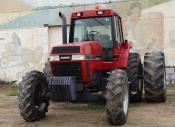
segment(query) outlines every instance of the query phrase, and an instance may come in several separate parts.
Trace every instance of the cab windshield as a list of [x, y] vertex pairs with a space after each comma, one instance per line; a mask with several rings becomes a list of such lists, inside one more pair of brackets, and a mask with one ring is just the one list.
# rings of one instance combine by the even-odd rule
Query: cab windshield
[[111, 26], [112, 22], [112, 17], [100, 17], [98, 18], [92, 18], [80, 19], [74, 20], [73, 25], [73, 33], [72, 42], [76, 42], [93, 41], [98, 40], [102, 42], [103, 43], [103, 47], [111, 47], [112, 45], [112, 30]]

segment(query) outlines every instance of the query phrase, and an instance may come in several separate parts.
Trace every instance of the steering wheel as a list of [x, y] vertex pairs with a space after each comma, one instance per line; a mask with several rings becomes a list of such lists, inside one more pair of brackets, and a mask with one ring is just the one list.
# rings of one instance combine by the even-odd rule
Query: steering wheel
[[90, 31], [89, 34], [91, 40], [94, 40], [94, 35], [101, 35], [101, 33], [97, 31]]
[[97, 31], [90, 31], [89, 34], [94, 34], [101, 35], [101, 33]]

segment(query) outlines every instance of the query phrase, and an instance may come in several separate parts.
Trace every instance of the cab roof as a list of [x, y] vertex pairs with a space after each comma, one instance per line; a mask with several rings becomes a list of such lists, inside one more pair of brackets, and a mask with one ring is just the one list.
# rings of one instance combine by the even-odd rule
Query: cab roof
[[120, 15], [111, 9], [97, 9], [93, 10], [87, 10], [83, 11], [73, 12], [71, 16], [71, 19], [79, 19], [86, 18], [99, 17], [112, 16], [116, 16], [120, 17]]

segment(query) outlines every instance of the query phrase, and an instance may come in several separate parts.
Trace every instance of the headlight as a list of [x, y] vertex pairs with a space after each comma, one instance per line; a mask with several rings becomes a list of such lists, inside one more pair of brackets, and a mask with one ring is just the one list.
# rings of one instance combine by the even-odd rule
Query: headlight
[[50, 56], [50, 61], [60, 61], [60, 60], [59, 56]]
[[85, 55], [72, 55], [72, 60], [85, 60]]
[[[59, 61], [66, 60], [68, 56], [62, 56], [56, 55], [58, 56], [50, 56], [50, 61]], [[72, 58], [69, 60], [85, 60], [85, 55], [71, 55], [73, 56], [69, 58]], [[60, 59], [60, 57], [61, 57], [61, 58]], [[64, 58], [64, 59], [63, 60], [63, 58]]]

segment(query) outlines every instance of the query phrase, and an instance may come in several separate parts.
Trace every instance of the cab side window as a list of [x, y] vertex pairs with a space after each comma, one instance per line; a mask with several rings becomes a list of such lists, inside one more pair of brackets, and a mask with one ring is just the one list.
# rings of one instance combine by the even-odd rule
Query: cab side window
[[120, 41], [123, 42], [124, 42], [123, 31], [122, 26], [122, 22], [120, 17], [119, 21], [119, 25], [120, 29], [119, 27], [120, 31]]
[[115, 17], [115, 28], [116, 36], [116, 40], [119, 44], [120, 42], [120, 31], [118, 25], [119, 27], [119, 21], [118, 17]]
[[124, 42], [123, 36], [122, 27], [121, 19], [119, 17], [115, 16], [115, 26], [116, 36], [116, 40], [118, 43], [118, 44], [122, 42]]

